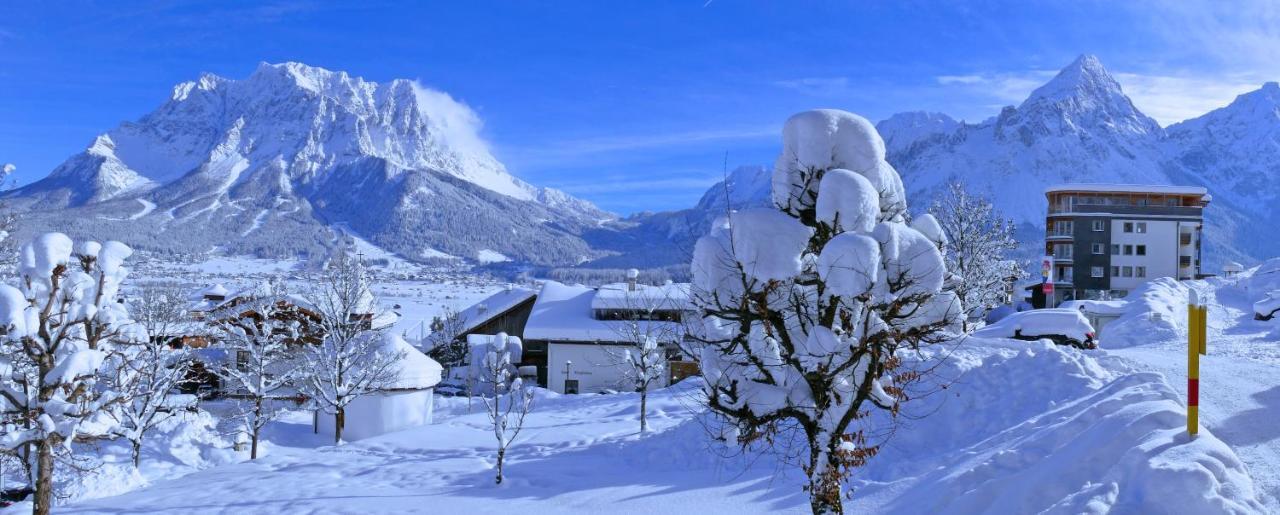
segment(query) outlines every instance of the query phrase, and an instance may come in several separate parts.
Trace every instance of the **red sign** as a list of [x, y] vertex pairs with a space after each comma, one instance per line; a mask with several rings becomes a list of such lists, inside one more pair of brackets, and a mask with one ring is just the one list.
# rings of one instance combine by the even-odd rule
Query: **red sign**
[[1054, 287], [1052, 282], [1047, 282], [1042, 284], [1042, 290], [1045, 295], [1050, 295], [1054, 293]]

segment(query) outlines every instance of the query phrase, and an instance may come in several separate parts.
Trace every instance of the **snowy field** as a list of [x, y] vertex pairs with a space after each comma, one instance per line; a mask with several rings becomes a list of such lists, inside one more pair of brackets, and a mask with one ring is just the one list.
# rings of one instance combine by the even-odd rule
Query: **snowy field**
[[[921, 396], [910, 403], [881, 453], [851, 479], [850, 513], [1280, 513], [1280, 427], [1274, 423], [1280, 410], [1280, 321], [1253, 321], [1252, 303], [1268, 285], [1248, 274], [1240, 278], [1178, 283], [1160, 280], [1132, 294], [1121, 318], [1101, 332], [1101, 351], [1081, 351], [1046, 343], [972, 338], [933, 347], [914, 359], [933, 371]], [[172, 424], [144, 450], [142, 469], [131, 469], [126, 446], [103, 445], [102, 464], [71, 487], [63, 513], [512, 513], [808, 513], [803, 477], [782, 450], [743, 456], [711, 438], [713, 423], [703, 412], [697, 377], [650, 395], [650, 433], [638, 433], [636, 394], [561, 396], [540, 389], [525, 432], [508, 454], [506, 483], [493, 484], [494, 440], [480, 400], [437, 396], [434, 424], [335, 447], [312, 431], [310, 412], [291, 411], [265, 428], [264, 456], [254, 462], [232, 448], [231, 429], [215, 417], [230, 407], [206, 402], [206, 412]], [[464, 307], [501, 286], [453, 270], [384, 271], [383, 302], [425, 321], [445, 307]], [[1197, 289], [1210, 304], [1209, 355], [1202, 360], [1202, 430], [1193, 441], [1185, 433], [1185, 285]], [[134, 279], [167, 278], [197, 284], [261, 279], [267, 275], [255, 260], [222, 258], [198, 264], [148, 262], [135, 273]], [[301, 280], [297, 263], [271, 270]], [[18, 504], [5, 512], [26, 513], [30, 505]]]
[[[735, 455], [712, 440], [697, 407], [700, 395], [696, 378], [650, 397], [650, 434], [639, 435], [635, 394], [562, 396], [540, 390], [527, 431], [509, 457], [507, 483], [493, 485], [493, 438], [477, 400], [469, 411], [466, 397], [439, 397], [435, 424], [336, 447], [322, 445], [312, 436], [304, 413], [272, 426], [268, 454], [257, 461], [216, 467], [119, 496], [73, 503], [65, 513], [234, 513], [257, 512], [298, 513], [604, 513], [804, 513], [809, 510], [798, 471], [770, 453], [760, 457]], [[937, 384], [949, 386], [915, 403], [885, 451], [855, 477], [851, 513], [1076, 513], [1113, 511], [1123, 513], [1245, 513], [1262, 511], [1244, 464], [1210, 431], [1189, 442], [1183, 431], [1183, 413], [1177, 392], [1158, 374], [1125, 371], [1126, 363], [1106, 353], [1082, 352], [1043, 343], [971, 339], [956, 347], [930, 350], [924, 362], [948, 357], [937, 370]]]

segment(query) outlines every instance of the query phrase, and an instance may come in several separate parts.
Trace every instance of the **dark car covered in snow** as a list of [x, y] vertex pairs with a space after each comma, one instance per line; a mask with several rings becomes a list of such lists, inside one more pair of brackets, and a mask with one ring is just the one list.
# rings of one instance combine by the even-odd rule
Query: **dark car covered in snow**
[[1048, 339], [1059, 345], [1068, 345], [1083, 349], [1097, 349], [1094, 328], [1080, 311], [1075, 309], [1041, 309], [1014, 313], [974, 332], [972, 336], [984, 338], [1010, 338], [1033, 341], [1041, 339]]

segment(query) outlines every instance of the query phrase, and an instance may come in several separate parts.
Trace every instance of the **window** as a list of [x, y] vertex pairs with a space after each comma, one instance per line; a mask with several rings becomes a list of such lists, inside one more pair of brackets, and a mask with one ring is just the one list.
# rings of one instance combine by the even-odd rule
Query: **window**
[[1091, 276], [1095, 278], [1101, 278], [1105, 276], [1105, 272], [1104, 267], [1098, 266], [1092, 266], [1091, 269]]
[[1146, 254], [1146, 245], [1137, 245], [1136, 248], [1136, 255], [1143, 256], [1147, 255]]
[[1146, 278], [1146, 268], [1143, 266], [1139, 266], [1135, 268], [1135, 277], [1142, 278]]
[[1111, 269], [1111, 273], [1112, 277], [1116, 277], [1120, 276], [1120, 267], [1118, 266], [1112, 266]]
[[1096, 255], [1101, 255], [1105, 254], [1105, 244], [1101, 243], [1092, 243], [1092, 253]]
[[1180, 199], [1175, 197], [1170, 198], [1166, 199], [1166, 205], [1170, 207], [1180, 207]]
[[1147, 231], [1147, 224], [1144, 222], [1140, 222], [1136, 223], [1136, 232], [1139, 233], [1146, 233]]
[[1114, 255], [1121, 255], [1121, 246], [1118, 244], [1112, 244], [1111, 249], [1112, 247], [1111, 254]]
[[1179, 263], [1181, 267], [1191, 267], [1191, 256], [1180, 256]]
[[1133, 267], [1129, 266], [1125, 266], [1123, 267], [1122, 268], [1122, 276], [1125, 277], [1133, 277]]
[[1126, 255], [1133, 255], [1133, 245], [1124, 245], [1124, 250], [1123, 254]]
[[1094, 220], [1092, 223], [1092, 230], [1096, 232], [1101, 232], [1105, 231], [1105, 220]]
[[1125, 222], [1123, 225], [1123, 232], [1126, 233], [1132, 233], [1134, 229], [1134, 224], [1131, 222]]
[[1053, 256], [1060, 259], [1071, 259], [1073, 255], [1073, 246], [1068, 244], [1057, 244], [1059, 245], [1054, 245]]

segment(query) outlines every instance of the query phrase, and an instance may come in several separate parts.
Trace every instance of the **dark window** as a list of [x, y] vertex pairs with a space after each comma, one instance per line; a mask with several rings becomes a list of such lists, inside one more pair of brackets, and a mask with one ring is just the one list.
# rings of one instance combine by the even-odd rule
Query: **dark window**
[[1147, 255], [1146, 254], [1146, 245], [1137, 245], [1136, 248], [1136, 255], [1143, 256]]
[[1105, 231], [1105, 220], [1094, 220], [1092, 223], [1092, 230], [1096, 232], [1101, 232]]
[[1105, 245], [1101, 243], [1092, 243], [1092, 253], [1096, 255], [1101, 255], [1105, 253]]
[[1113, 277], [1117, 277], [1120, 276], [1120, 267], [1118, 266], [1112, 266], [1112, 270], [1111, 272]]
[[1129, 266], [1125, 266], [1123, 267], [1122, 268], [1122, 273], [1123, 277], [1133, 277], [1133, 267]]
[[1121, 246], [1118, 244], [1112, 244], [1112, 252], [1111, 250], [1112, 255], [1121, 255]]
[[1123, 254], [1126, 255], [1133, 255], [1133, 245], [1124, 245], [1124, 250]]
[[1123, 225], [1123, 232], [1128, 233], [1132, 233], [1134, 230], [1134, 224], [1131, 222], [1125, 222]]
[[1144, 222], [1138, 222], [1136, 225], [1136, 232], [1139, 233], [1146, 233], [1147, 231], [1147, 224]]
[[1143, 266], [1139, 266], [1135, 268], [1135, 276], [1139, 278], [1146, 278], [1146, 268]]

